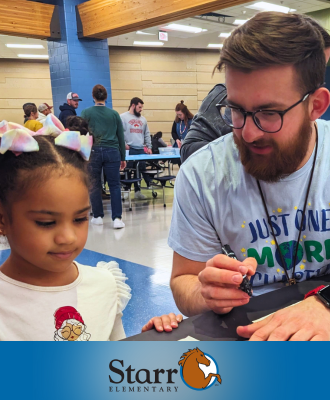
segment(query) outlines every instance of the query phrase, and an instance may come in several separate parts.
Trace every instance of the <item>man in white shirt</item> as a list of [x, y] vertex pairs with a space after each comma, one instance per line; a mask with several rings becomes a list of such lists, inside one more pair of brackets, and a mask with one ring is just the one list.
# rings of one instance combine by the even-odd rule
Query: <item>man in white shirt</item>
[[[258, 14], [233, 32], [222, 48], [218, 69], [225, 67], [227, 96], [218, 106], [224, 122], [233, 128], [233, 133], [217, 139], [191, 156], [183, 165], [176, 181], [174, 207], [169, 242], [174, 251], [171, 287], [178, 306], [187, 316], [211, 310], [222, 314], [249, 302], [249, 296], [238, 288], [245, 274], [250, 275], [255, 295], [317, 276], [330, 273], [330, 244], [328, 232], [330, 228], [330, 187], [328, 183], [330, 175], [329, 153], [330, 149], [330, 123], [318, 120], [330, 104], [330, 92], [323, 87], [325, 72], [324, 42], [320, 33], [310, 22], [300, 15], [266, 12]], [[262, 321], [246, 327], [238, 327], [238, 334], [253, 340], [330, 340], [330, 312], [314, 295], [296, 305], [281, 311]], [[241, 261], [231, 259], [221, 254], [221, 245], [229, 244]], [[227, 117], [229, 110], [231, 122]]]
[[38, 106], [38, 112], [39, 116], [38, 116], [37, 120], [43, 124], [47, 116], [48, 115], [53, 112], [52, 111], [53, 106], [49, 106], [47, 103], [43, 103]]

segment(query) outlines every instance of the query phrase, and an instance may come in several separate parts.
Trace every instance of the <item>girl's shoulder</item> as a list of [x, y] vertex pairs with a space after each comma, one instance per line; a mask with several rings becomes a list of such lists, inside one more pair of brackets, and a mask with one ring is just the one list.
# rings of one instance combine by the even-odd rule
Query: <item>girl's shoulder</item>
[[131, 297], [131, 289], [126, 282], [127, 278], [120, 268], [118, 263], [114, 261], [108, 262], [102, 262], [97, 263], [96, 267], [93, 267], [76, 263], [80, 272], [83, 276], [83, 284], [93, 288], [100, 293], [110, 293], [117, 292], [117, 313], [123, 311]]

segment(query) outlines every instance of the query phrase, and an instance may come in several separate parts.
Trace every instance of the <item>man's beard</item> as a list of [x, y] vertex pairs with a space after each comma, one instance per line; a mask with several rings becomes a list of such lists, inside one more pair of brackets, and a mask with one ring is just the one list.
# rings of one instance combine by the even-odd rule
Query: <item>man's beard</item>
[[239, 138], [234, 134], [234, 141], [239, 151], [241, 161], [247, 173], [248, 173], [257, 179], [269, 182], [276, 182], [282, 179], [296, 171], [306, 155], [312, 135], [312, 129], [310, 124], [310, 120], [306, 117], [299, 130], [299, 134], [289, 142], [282, 149], [271, 137], [272, 134], [268, 134], [270, 139], [261, 139], [252, 143], [258, 146], [270, 146], [274, 149], [270, 154], [264, 155], [253, 153], [246, 145], [243, 138]]
[[140, 117], [141, 115], [141, 113], [136, 111], [136, 109], [133, 110], [133, 111], [136, 117]]

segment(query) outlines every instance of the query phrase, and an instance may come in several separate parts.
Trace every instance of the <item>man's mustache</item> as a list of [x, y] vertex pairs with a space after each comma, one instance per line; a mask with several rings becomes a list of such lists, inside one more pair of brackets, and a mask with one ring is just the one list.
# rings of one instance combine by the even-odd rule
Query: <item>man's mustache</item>
[[274, 147], [274, 142], [272, 139], [271, 141], [262, 139], [248, 143], [242, 138], [241, 139], [242, 143], [246, 146], [248, 147], [249, 146], [254, 145], [258, 147], [264, 147], [269, 146]]

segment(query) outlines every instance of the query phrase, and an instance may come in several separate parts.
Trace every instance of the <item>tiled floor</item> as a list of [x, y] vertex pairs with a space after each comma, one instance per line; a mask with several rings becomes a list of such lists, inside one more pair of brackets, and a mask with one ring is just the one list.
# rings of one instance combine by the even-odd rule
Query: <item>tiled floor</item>
[[[169, 188], [166, 192], [167, 207], [163, 208], [162, 195], [162, 190], [157, 190], [158, 194], [157, 199], [153, 199], [151, 191], [143, 190], [142, 192], [147, 196], [147, 200], [132, 200], [133, 211], [128, 211], [128, 200], [123, 205], [123, 217], [126, 227], [120, 230], [113, 230], [109, 200], [104, 200], [105, 211], [104, 226], [90, 225], [88, 238], [85, 249], [77, 259], [80, 263], [95, 266], [98, 261], [116, 260], [129, 278], [127, 282], [132, 287], [132, 298], [124, 312], [123, 322], [127, 336], [139, 333], [142, 326], [153, 316], [171, 312], [178, 312], [173, 299], [169, 285], [172, 261], [172, 251], [167, 245], [167, 238], [171, 220], [173, 196], [173, 189]], [[0, 243], [0, 265], [8, 257], [10, 250], [4, 250], [7, 246]]]

